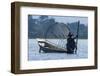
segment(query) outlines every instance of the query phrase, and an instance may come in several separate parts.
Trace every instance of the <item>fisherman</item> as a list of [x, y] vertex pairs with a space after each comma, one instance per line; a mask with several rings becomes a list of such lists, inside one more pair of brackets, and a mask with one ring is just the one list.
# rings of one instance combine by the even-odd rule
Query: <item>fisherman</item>
[[76, 34], [76, 38], [71, 32], [69, 32], [67, 40], [67, 44], [66, 45], [67, 49], [67, 53], [72, 54], [74, 53], [75, 47], [77, 49], [76, 43], [75, 40], [78, 36]]

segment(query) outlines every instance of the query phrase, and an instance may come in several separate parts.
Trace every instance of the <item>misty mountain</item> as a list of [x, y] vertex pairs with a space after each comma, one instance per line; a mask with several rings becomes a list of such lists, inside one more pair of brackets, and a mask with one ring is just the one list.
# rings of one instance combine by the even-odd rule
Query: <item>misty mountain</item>
[[[67, 38], [67, 36], [69, 32], [70, 31], [74, 33], [75, 36], [77, 32], [78, 23], [77, 22], [65, 24], [66, 23], [61, 23], [54, 21], [56, 20], [52, 18], [48, 18], [48, 16], [40, 16], [40, 18], [38, 19], [33, 19], [32, 16], [29, 16], [28, 19], [28, 38]], [[80, 26], [79, 29], [79, 38], [87, 38], [88, 33], [87, 29], [88, 30], [86, 25], [82, 24], [78, 25]]]

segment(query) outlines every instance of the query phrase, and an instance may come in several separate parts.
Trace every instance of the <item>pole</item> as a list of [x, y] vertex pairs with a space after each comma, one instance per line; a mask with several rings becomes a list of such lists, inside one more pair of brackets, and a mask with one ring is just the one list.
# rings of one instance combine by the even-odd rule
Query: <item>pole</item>
[[78, 21], [77, 33], [76, 44], [75, 54], [77, 54], [77, 47], [79, 34], [79, 29], [80, 21]]

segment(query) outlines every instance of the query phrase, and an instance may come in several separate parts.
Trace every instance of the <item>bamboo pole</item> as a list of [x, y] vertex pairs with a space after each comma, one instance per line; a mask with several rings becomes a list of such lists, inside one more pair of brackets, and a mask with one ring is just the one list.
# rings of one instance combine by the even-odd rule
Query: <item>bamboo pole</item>
[[78, 21], [77, 33], [76, 44], [75, 54], [77, 54], [77, 49], [78, 41], [79, 33], [79, 29], [80, 21]]

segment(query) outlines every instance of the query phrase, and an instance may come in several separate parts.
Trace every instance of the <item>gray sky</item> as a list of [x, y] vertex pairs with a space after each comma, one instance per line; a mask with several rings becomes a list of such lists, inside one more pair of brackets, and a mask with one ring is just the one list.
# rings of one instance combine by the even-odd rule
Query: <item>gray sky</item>
[[[76, 21], [80, 20], [80, 23], [83, 24], [87, 25], [88, 23], [88, 17], [84, 17], [72, 16], [49, 16], [47, 17], [52, 18], [56, 19], [54, 20], [58, 22], [69, 23], [76, 22]], [[37, 15], [32, 15], [32, 18], [36, 19], [40, 17], [38, 15], [36, 16]]]

